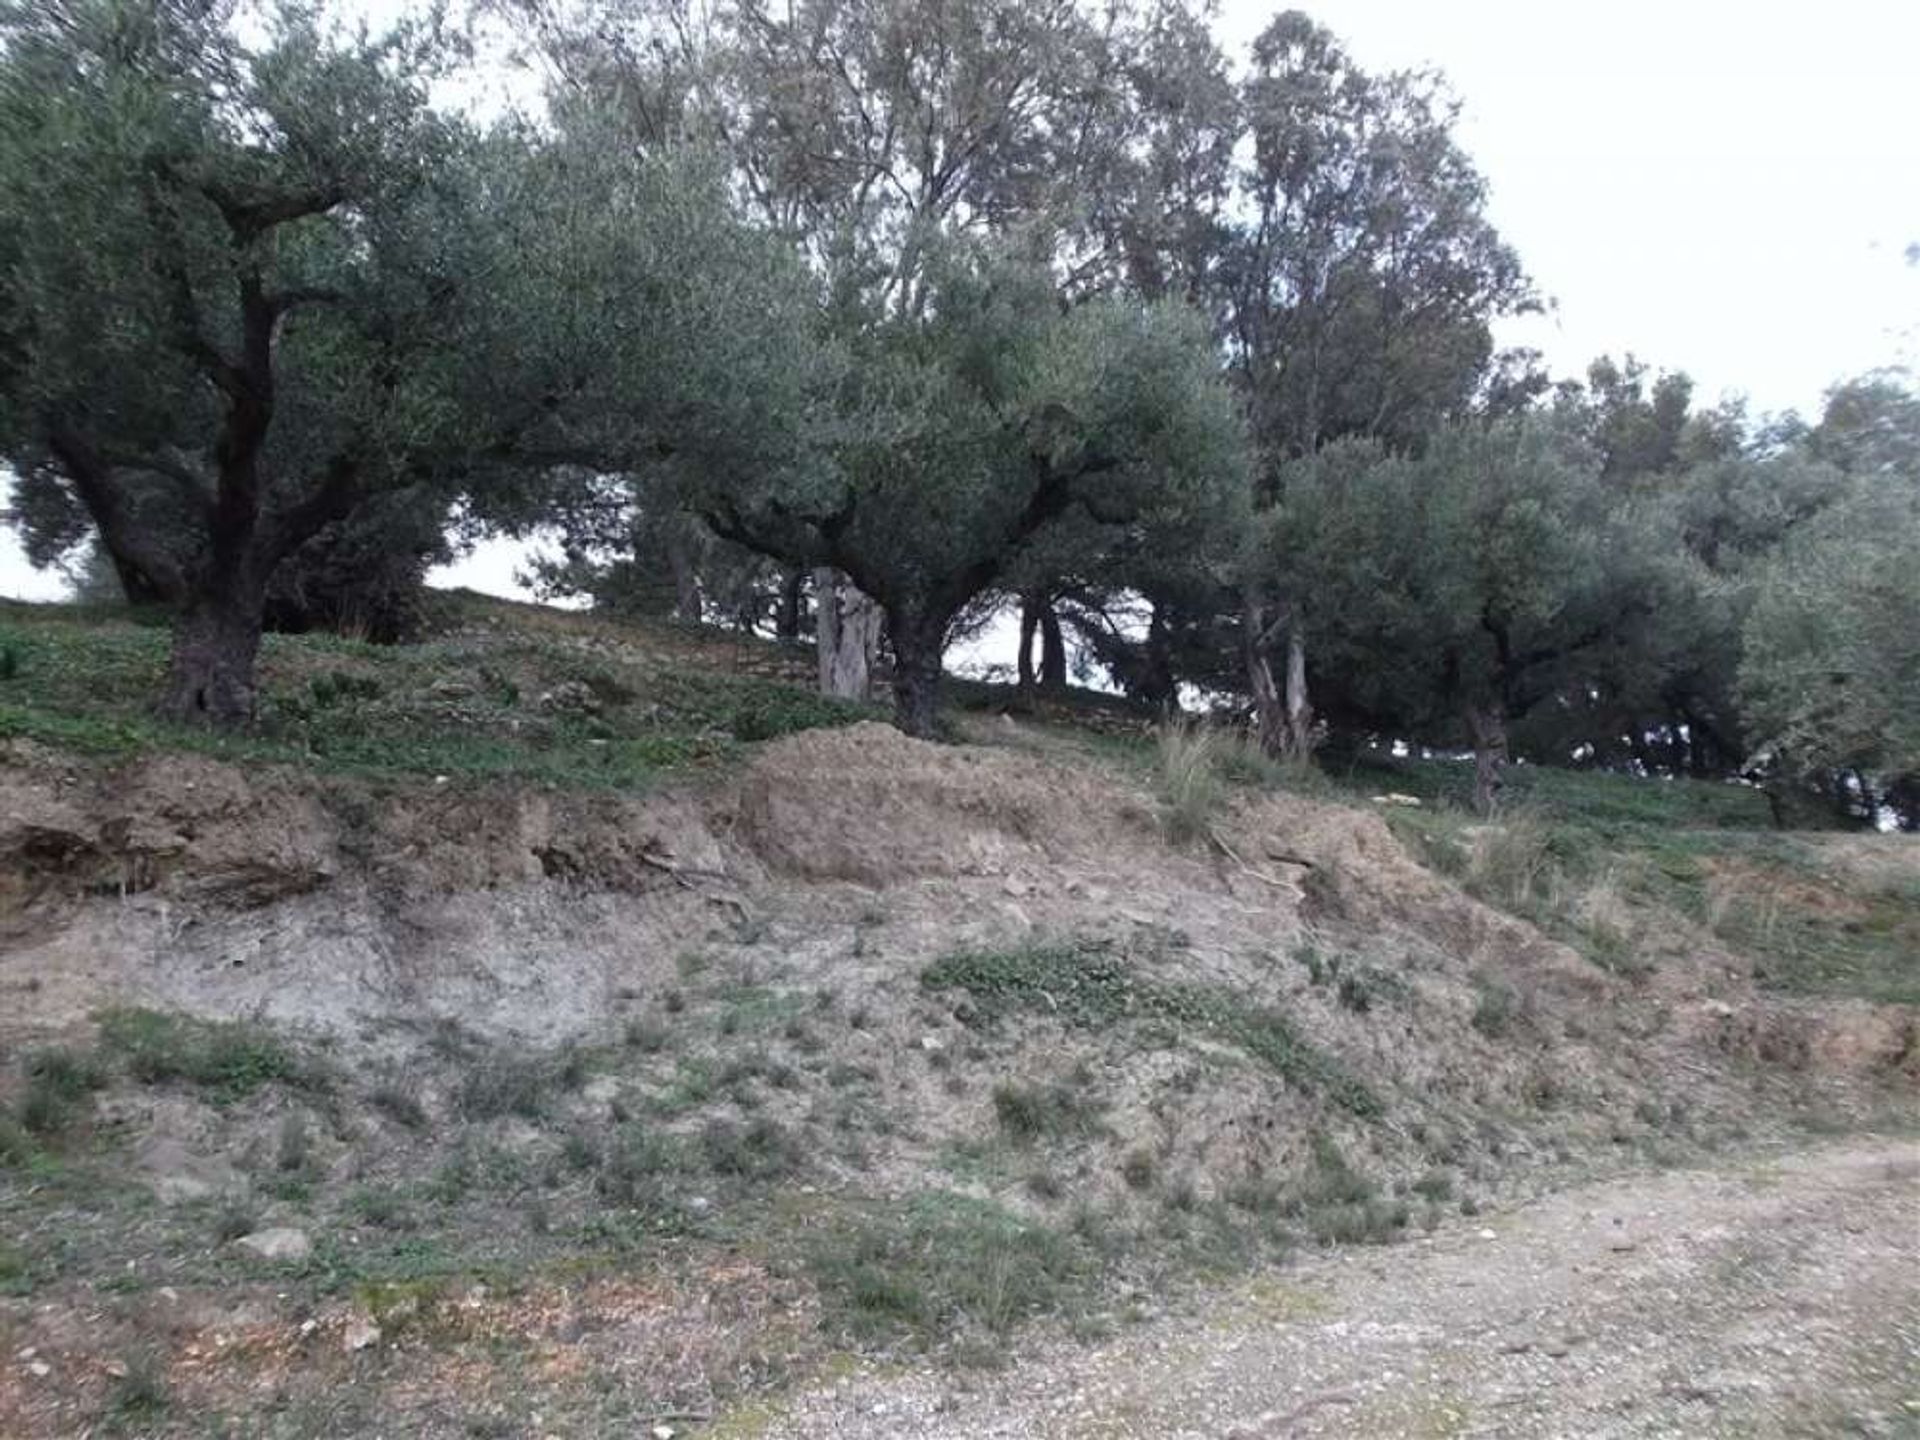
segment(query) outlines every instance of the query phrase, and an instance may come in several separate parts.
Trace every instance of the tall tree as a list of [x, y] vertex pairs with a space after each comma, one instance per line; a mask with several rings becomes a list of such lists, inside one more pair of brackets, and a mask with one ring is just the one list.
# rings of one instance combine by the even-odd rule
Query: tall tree
[[[1520, 263], [1485, 216], [1486, 186], [1452, 134], [1458, 108], [1437, 76], [1423, 72], [1370, 73], [1355, 63], [1331, 32], [1295, 10], [1279, 15], [1255, 41], [1241, 100], [1252, 151], [1242, 182], [1247, 217], [1224, 264], [1229, 353], [1248, 395], [1256, 440], [1266, 457], [1257, 492], [1263, 508], [1281, 503], [1286, 462], [1343, 436], [1373, 437], [1399, 449], [1415, 445], [1437, 424], [1467, 411], [1494, 368], [1493, 319], [1536, 304]], [[1307, 691], [1307, 597], [1299, 579], [1255, 565], [1243, 579], [1241, 642], [1261, 740], [1268, 749], [1304, 757], [1311, 745], [1314, 717]]]

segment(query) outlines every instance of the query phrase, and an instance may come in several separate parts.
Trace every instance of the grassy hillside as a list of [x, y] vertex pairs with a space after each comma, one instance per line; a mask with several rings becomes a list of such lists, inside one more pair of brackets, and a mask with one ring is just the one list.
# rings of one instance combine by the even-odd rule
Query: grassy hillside
[[326, 634], [266, 637], [262, 656], [260, 726], [248, 737], [215, 736], [161, 725], [148, 714], [166, 662], [169, 634], [163, 619], [61, 606], [0, 605], [0, 736], [24, 736], [94, 754], [125, 755], [173, 746], [236, 759], [285, 762], [367, 774], [506, 775], [569, 785], [630, 787], [725, 761], [745, 743], [875, 715], [877, 710], [822, 699], [801, 682], [811, 669], [811, 656], [706, 630], [607, 622], [573, 613], [455, 593], [438, 599], [436, 633], [423, 643], [389, 648]]
[[[0, 1033], [21, 1041], [0, 1067], [0, 1355], [42, 1355], [49, 1375], [0, 1369], [0, 1433], [298, 1437], [648, 1434], [664, 1415], [681, 1435], [755, 1433], [753, 1402], [867, 1360], [1002, 1365], [1040, 1333], [1092, 1338], [1153, 1318], [1201, 1286], [1278, 1268], [1303, 1249], [1393, 1243], [1442, 1225], [1484, 1226], [1543, 1185], [1912, 1114], [1910, 1028], [1858, 1000], [1920, 1002], [1920, 871], [1908, 838], [1776, 832], [1752, 789], [1517, 767], [1504, 814], [1488, 824], [1465, 809], [1465, 767], [1372, 754], [1330, 773], [1278, 767], [1219, 737], [1198, 747], [1095, 695], [1017, 708], [1004, 688], [959, 686], [953, 750], [877, 731], [805, 734], [879, 713], [814, 697], [804, 649], [454, 596], [425, 643], [386, 649], [325, 636], [269, 638], [260, 729], [235, 740], [161, 727], [146, 717], [167, 634], [134, 618], [46, 607], [0, 608], [0, 736], [27, 737], [8, 777], [66, 829], [11, 832]], [[270, 787], [243, 763], [207, 808], [157, 827], [176, 867], [254, 821], [304, 790], [351, 791], [357, 804], [324, 812], [308, 881], [229, 904], [217, 892], [49, 882], [140, 775], [210, 767], [110, 763], [176, 748], [275, 766]], [[379, 865], [406, 851], [473, 851], [488, 828], [523, 846], [513, 802], [528, 799], [572, 825], [693, 842], [709, 811], [740, 866], [621, 881], [579, 866], [504, 881], [380, 884]], [[859, 873], [784, 869], [753, 826], [786, 825], [818, 860], [824, 828], [852, 831]], [[1868, 1065], [1822, 1074], [1821, 1027], [1834, 1015], [1876, 1045]], [[1433, 880], [1424, 865], [1596, 962], [1599, 971]], [[274, 986], [346, 1001], [258, 1011]], [[217, 864], [245, 867], [251, 848], [214, 846]], [[1395, 909], [1393, 886], [1423, 895], [1417, 914]], [[163, 1004], [138, 986], [178, 978]]]

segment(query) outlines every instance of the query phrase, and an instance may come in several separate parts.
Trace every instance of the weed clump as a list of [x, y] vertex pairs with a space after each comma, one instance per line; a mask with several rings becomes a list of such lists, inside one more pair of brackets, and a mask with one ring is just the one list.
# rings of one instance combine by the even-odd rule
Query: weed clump
[[701, 1146], [707, 1164], [716, 1174], [748, 1180], [771, 1180], [787, 1176], [800, 1168], [803, 1156], [798, 1140], [779, 1123], [760, 1116], [743, 1128], [718, 1119], [708, 1124], [701, 1133]]
[[1087, 1133], [1097, 1126], [1098, 1106], [1078, 1089], [1061, 1083], [1029, 1084], [1002, 1082], [994, 1087], [992, 1098], [996, 1119], [1002, 1131], [1017, 1144], [1030, 1144], [1044, 1138], [1058, 1138]]
[[930, 1192], [889, 1213], [873, 1209], [816, 1239], [805, 1256], [808, 1269], [823, 1295], [831, 1322], [859, 1340], [905, 1340], [924, 1349], [970, 1330], [979, 1339], [1004, 1337], [1019, 1322], [1044, 1313], [1057, 1313], [1088, 1297], [1099, 1276], [1098, 1256], [1076, 1234], [1024, 1219], [993, 1203], [948, 1192]]
[[1473, 1030], [1490, 1039], [1506, 1038], [1515, 1028], [1522, 1013], [1520, 997], [1510, 986], [1480, 979], [1476, 984], [1476, 1002], [1470, 1020]]
[[594, 1182], [596, 1193], [605, 1204], [627, 1209], [646, 1210], [661, 1207], [667, 1199], [667, 1179], [684, 1165], [680, 1147], [672, 1138], [635, 1125], [622, 1126], [609, 1144]]
[[513, 1116], [536, 1121], [547, 1117], [556, 1094], [577, 1091], [585, 1082], [589, 1071], [585, 1054], [572, 1047], [553, 1055], [518, 1055], [496, 1050], [471, 1059], [456, 1096], [459, 1108], [468, 1119], [485, 1120]]
[[30, 1053], [26, 1062], [27, 1087], [19, 1106], [18, 1121], [26, 1130], [44, 1138], [55, 1136], [67, 1130], [90, 1104], [93, 1093], [105, 1087], [109, 1075], [95, 1056], [65, 1048], [47, 1048]]
[[171, 1403], [171, 1397], [161, 1365], [153, 1355], [141, 1351], [125, 1363], [124, 1370], [114, 1382], [108, 1396], [106, 1411], [108, 1423], [116, 1429], [134, 1426], [152, 1426], [163, 1418]]
[[1160, 805], [1161, 823], [1168, 838], [1176, 844], [1190, 844], [1207, 838], [1227, 790], [1216, 763], [1222, 743], [1218, 730], [1204, 724], [1181, 721], [1162, 726], [1155, 740], [1155, 784]]

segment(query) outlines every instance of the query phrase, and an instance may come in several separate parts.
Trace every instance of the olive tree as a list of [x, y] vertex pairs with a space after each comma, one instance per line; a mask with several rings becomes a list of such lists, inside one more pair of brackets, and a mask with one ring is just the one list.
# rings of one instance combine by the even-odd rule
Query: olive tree
[[1180, 306], [1102, 299], [1063, 309], [1044, 270], [962, 251], [939, 262], [920, 311], [875, 323], [857, 341], [836, 401], [831, 466], [775, 476], [756, 488], [719, 478], [696, 484], [688, 500], [721, 535], [788, 563], [832, 566], [882, 605], [893, 655], [896, 720], [911, 735], [933, 734], [941, 663], [951, 627], [969, 603], [1016, 567], [1024, 555], [1069, 524], [1092, 524], [1113, 533], [1160, 533], [1167, 544], [1210, 522], [1244, 481], [1245, 450], [1237, 409], [1198, 317]]
[[1371, 441], [1340, 442], [1289, 466], [1285, 499], [1258, 534], [1271, 563], [1302, 580], [1326, 663], [1344, 673], [1344, 697], [1377, 724], [1437, 743], [1464, 741], [1475, 752], [1475, 804], [1491, 810], [1509, 754], [1508, 726], [1556, 694], [1579, 664], [1655, 598], [1644, 587], [1638, 552], [1621, 543], [1629, 519], [1600, 482], [1597, 460], [1550, 425], [1537, 420], [1460, 424], [1438, 432], [1418, 457], [1391, 455]]
[[1885, 475], [1861, 483], [1856, 493], [1797, 529], [1757, 569], [1742, 634], [1737, 689], [1742, 715], [1758, 743], [1794, 774], [1849, 771], [1899, 786], [1920, 772], [1920, 575], [1912, 564], [1913, 537], [1920, 533], [1920, 480]]
[[401, 488], [457, 495], [521, 486], [559, 463], [614, 469], [648, 455], [709, 450], [725, 464], [776, 463], [791, 451], [794, 386], [815, 368], [798, 355], [814, 302], [789, 257], [733, 220], [718, 178], [693, 165], [504, 130], [483, 135], [429, 107], [425, 85], [447, 48], [430, 24], [372, 37], [330, 31], [311, 8], [277, 10], [260, 42], [244, 42], [226, 7], [206, 1], [38, 0], [0, 11], [0, 456], [35, 483], [65, 487], [84, 509], [123, 576], [137, 572], [178, 615], [161, 713], [178, 720], [230, 727], [251, 717], [262, 613], [273, 574], [308, 539]]

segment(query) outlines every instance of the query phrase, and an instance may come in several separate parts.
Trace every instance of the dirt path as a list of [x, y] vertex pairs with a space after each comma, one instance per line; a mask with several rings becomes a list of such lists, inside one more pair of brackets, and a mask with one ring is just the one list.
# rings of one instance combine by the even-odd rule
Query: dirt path
[[1322, 1258], [1249, 1284], [1195, 1316], [1162, 1322], [1098, 1348], [1050, 1348], [986, 1379], [937, 1373], [859, 1377], [804, 1396], [761, 1434], [846, 1440], [1079, 1440], [1464, 1436], [1887, 1436], [1920, 1437], [1920, 1144], [1861, 1142], [1713, 1171], [1645, 1175], [1558, 1195], [1512, 1215], [1462, 1222], [1420, 1243]]

